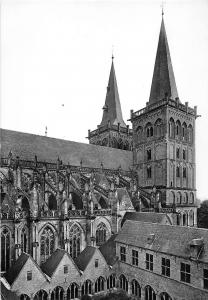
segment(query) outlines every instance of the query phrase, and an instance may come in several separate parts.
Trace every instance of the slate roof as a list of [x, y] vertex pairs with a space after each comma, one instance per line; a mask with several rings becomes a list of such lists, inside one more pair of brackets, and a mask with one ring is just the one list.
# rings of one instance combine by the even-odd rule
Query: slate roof
[[[163, 219], [168, 217], [167, 216], [165, 213], [145, 212], [126, 212], [122, 220], [121, 225], [122, 227], [126, 220], [130, 220], [146, 222], [157, 223], [162, 223]], [[169, 221], [169, 218], [168, 219]]]
[[84, 271], [86, 268], [91, 259], [95, 252], [97, 248], [91, 246], [87, 246], [80, 254], [75, 260], [75, 262], [77, 266], [80, 269], [78, 270]]
[[168, 43], [165, 27], [163, 17], [161, 25], [158, 45], [155, 63], [153, 75], [150, 95], [149, 100], [150, 103], [154, 103], [161, 100], [165, 98], [165, 93], [167, 93], [170, 98], [174, 99], [179, 96], [178, 95], [175, 79], [172, 65], [170, 53]]
[[122, 127], [126, 127], [126, 125], [123, 119], [119, 95], [118, 90], [117, 83], [114, 66], [113, 60], [112, 58], [112, 62], [109, 79], [106, 96], [105, 103], [105, 107], [107, 108], [103, 110], [103, 116], [102, 121], [100, 125], [102, 126], [107, 125], [109, 120], [111, 125], [118, 125], [119, 122]]
[[65, 254], [67, 254], [67, 252], [65, 250], [57, 248], [52, 254], [46, 261], [46, 262], [41, 265], [41, 269], [44, 273], [50, 277], [52, 277], [52, 276], [59, 264]]
[[16, 261], [8, 270], [5, 275], [5, 277], [7, 281], [11, 286], [19, 274], [23, 267], [26, 263], [30, 256], [28, 255], [30, 254], [22, 253]]
[[15, 293], [7, 289], [1, 281], [0, 291], [1, 289], [1, 296], [0, 298], [3, 300], [18, 300], [19, 298]]
[[114, 234], [102, 245], [99, 248], [100, 251], [104, 257], [108, 265], [113, 266], [117, 259], [116, 258], [116, 246], [115, 239], [117, 235], [118, 234]]
[[[199, 260], [208, 263], [208, 230], [206, 229], [196, 228], [183, 226], [173, 225], [164, 225], [162, 224], [133, 221], [127, 220], [124, 224], [120, 232], [114, 241], [134, 246], [149, 249], [153, 251], [161, 252], [176, 256], [183, 257], [189, 259], [191, 255], [191, 251], [189, 243], [194, 239], [203, 238], [204, 242], [204, 249], [199, 257]], [[155, 237], [150, 244], [148, 237], [154, 233]]]
[[8, 157], [9, 152], [12, 151], [13, 157], [19, 156], [20, 159], [29, 160], [33, 161], [36, 154], [38, 161], [57, 162], [58, 157], [62, 160], [64, 164], [70, 164], [74, 166], [80, 166], [80, 162], [82, 159], [82, 167], [90, 167], [99, 168], [102, 161], [104, 168], [111, 169], [118, 169], [121, 164], [121, 169], [128, 171], [133, 162], [132, 152], [113, 148], [69, 141], [37, 135], [2, 129], [0, 130], [1, 150], [1, 157]]

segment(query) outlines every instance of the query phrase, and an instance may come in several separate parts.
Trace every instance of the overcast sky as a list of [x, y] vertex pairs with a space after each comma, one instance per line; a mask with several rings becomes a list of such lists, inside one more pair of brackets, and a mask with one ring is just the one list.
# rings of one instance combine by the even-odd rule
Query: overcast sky
[[[19, 131], [44, 135], [46, 124], [48, 128], [48, 136], [83, 142], [89, 142], [85, 139], [88, 129], [94, 130], [101, 121], [111, 62], [112, 46], [115, 57], [115, 67], [124, 120], [128, 119], [130, 115], [130, 109], [138, 110], [144, 107], [149, 97], [154, 64], [161, 21], [161, 0], [132, 1], [126, 0], [109, 1], [29, 0], [1, 0], [1, 127]], [[196, 152], [198, 197], [202, 199], [208, 198], [208, 153], [208, 12], [208, 0], [170, 0], [165, 2], [164, 9], [165, 13], [164, 18], [179, 97], [182, 102], [188, 101], [190, 106], [198, 105], [198, 113], [203, 116], [197, 119], [196, 126]]]

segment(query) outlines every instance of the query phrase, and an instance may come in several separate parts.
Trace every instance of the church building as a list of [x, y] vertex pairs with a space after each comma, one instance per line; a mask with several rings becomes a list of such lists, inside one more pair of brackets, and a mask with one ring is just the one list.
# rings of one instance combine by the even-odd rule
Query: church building
[[[37, 135], [1, 129], [1, 159], [0, 163], [1, 195], [1, 273], [13, 283], [16, 279], [11, 277], [11, 268], [23, 260], [25, 265], [35, 265], [35, 272], [41, 274], [42, 282], [46, 282], [49, 290], [52, 276], [48, 261], [54, 255], [59, 262], [63, 258], [76, 272], [76, 276], [85, 276], [84, 283], [88, 276], [83, 265], [83, 250], [90, 257], [99, 257], [107, 271], [106, 263], [102, 251], [102, 246], [120, 231], [122, 225], [128, 224], [132, 218], [139, 221], [156, 220], [164, 226], [176, 225], [180, 226], [197, 227], [195, 147], [195, 121], [197, 117], [197, 107], [191, 108], [185, 99], [179, 99], [163, 17], [161, 26], [149, 100], [144, 108], [131, 112], [132, 130], [125, 122], [123, 118], [117, 83], [113, 56], [101, 122], [94, 131], [88, 130], [89, 144], [80, 143]], [[20, 299], [49, 299], [35, 289], [30, 292], [30, 296]], [[79, 295], [75, 285], [72, 295]], [[103, 287], [100, 280], [96, 288]], [[54, 277], [55, 286], [59, 277]], [[64, 299], [76, 299], [70, 296]], [[88, 290], [89, 286], [83, 288]]]

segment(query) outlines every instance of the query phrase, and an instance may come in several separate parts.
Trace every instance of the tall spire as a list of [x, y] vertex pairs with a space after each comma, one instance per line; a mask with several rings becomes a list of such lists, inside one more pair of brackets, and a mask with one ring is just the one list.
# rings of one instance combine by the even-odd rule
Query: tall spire
[[103, 108], [103, 116], [102, 121], [100, 125], [103, 126], [109, 123], [109, 121], [111, 125], [118, 125], [119, 122], [121, 127], [126, 127], [126, 125], [123, 119], [122, 114], [121, 106], [119, 96], [114, 66], [114, 62], [113, 61], [114, 57], [112, 54], [112, 61], [109, 79], [107, 89], [105, 104]]
[[160, 32], [158, 45], [155, 63], [153, 76], [149, 102], [151, 104], [163, 99], [166, 96], [171, 97], [169, 98], [174, 99], [179, 96], [178, 95], [172, 64], [170, 54], [167, 38], [165, 28], [163, 17], [164, 13], [162, 9], [162, 19]]

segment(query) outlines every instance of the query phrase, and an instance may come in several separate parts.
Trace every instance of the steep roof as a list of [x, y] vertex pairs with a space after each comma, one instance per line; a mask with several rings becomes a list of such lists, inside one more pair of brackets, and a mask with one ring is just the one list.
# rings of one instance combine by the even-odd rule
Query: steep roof
[[[133, 221], [127, 220], [124, 224], [121, 231], [116, 238], [115, 241], [138, 247], [144, 248], [159, 252], [166, 253], [177, 256], [183, 257], [189, 260], [191, 253], [190, 242], [194, 239], [199, 239], [203, 238], [204, 244], [204, 248], [199, 257], [199, 260], [208, 263], [208, 230], [199, 228], [188, 227], [184, 226], [172, 225], [164, 225], [162, 224]], [[154, 236], [150, 243], [149, 238], [153, 236]]]
[[24, 253], [22, 253], [18, 259], [16, 261], [8, 270], [5, 275], [5, 277], [7, 281], [11, 286], [19, 274], [23, 267], [26, 263], [30, 256], [28, 254]]
[[159, 223], [161, 224], [165, 217], [166, 218], [167, 218], [169, 222], [170, 220], [165, 213], [146, 212], [145, 212], [126, 212], [122, 220], [121, 225], [122, 227], [124, 223], [127, 220], [147, 222], [155, 223]]
[[105, 104], [103, 110], [103, 116], [102, 121], [100, 125], [102, 126], [107, 125], [109, 120], [111, 125], [118, 125], [119, 122], [122, 127], [126, 127], [126, 125], [123, 119], [119, 95], [118, 90], [117, 83], [114, 66], [113, 60], [112, 58], [112, 62], [109, 79], [106, 96]]
[[41, 268], [44, 273], [50, 277], [52, 276], [59, 264], [63, 257], [67, 252], [65, 250], [61, 249], [56, 249], [52, 254], [46, 261], [46, 262], [41, 265]]
[[80, 166], [81, 159], [83, 167], [90, 167], [99, 168], [102, 161], [104, 168], [111, 169], [118, 169], [120, 165], [123, 170], [129, 170], [129, 168], [133, 162], [132, 152], [102, 146], [92, 145], [48, 137], [25, 133], [2, 129], [0, 130], [1, 150], [1, 156], [6, 158], [11, 150], [14, 157], [18, 156], [22, 159], [27, 160], [34, 160], [35, 154], [39, 161], [56, 162], [58, 157], [62, 160], [64, 164], [68, 163], [75, 166]]
[[97, 248], [91, 246], [87, 246], [80, 254], [75, 260], [76, 265], [78, 266], [79, 270], [84, 271], [86, 268], [91, 259], [95, 252]]
[[99, 249], [102, 254], [104, 257], [108, 265], [113, 266], [116, 261], [116, 246], [115, 239], [117, 235], [118, 234], [114, 234], [102, 245], [101, 245]]
[[165, 27], [163, 17], [162, 20], [160, 32], [158, 45], [155, 63], [153, 76], [150, 95], [149, 102], [151, 104], [161, 100], [164, 98], [166, 93], [168, 97], [174, 99], [179, 96], [178, 95], [172, 64], [171, 59], [168, 43]]

